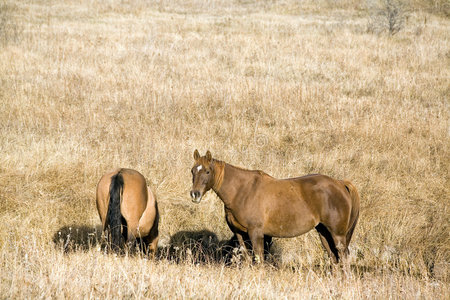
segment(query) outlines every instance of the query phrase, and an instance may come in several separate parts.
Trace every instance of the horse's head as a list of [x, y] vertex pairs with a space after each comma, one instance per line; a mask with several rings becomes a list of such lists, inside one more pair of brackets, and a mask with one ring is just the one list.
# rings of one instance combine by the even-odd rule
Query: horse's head
[[207, 151], [205, 156], [200, 156], [198, 150], [194, 150], [194, 165], [191, 170], [193, 181], [193, 185], [190, 194], [194, 203], [199, 203], [205, 193], [214, 187], [215, 181], [215, 175], [214, 162], [210, 151]]

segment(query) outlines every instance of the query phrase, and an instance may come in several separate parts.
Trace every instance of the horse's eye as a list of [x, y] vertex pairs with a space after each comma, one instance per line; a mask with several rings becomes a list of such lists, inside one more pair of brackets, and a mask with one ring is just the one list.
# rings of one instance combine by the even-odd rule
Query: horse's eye
[[191, 174], [194, 175], [194, 171], [195, 170], [191, 169]]

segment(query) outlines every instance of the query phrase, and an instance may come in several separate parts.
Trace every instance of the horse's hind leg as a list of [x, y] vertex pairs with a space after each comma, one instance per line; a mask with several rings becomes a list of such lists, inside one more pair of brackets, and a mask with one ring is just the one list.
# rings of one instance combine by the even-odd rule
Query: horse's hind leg
[[152, 259], [154, 259], [157, 251], [157, 247], [159, 239], [159, 236], [157, 236], [151, 240], [152, 241], [148, 243], [148, 252], [151, 256]]
[[337, 249], [338, 255], [338, 262], [346, 259], [349, 253], [347, 245], [347, 238], [345, 234], [340, 235], [332, 233], [332, 235], [334, 242], [336, 246], [334, 247]]
[[[330, 247], [329, 243], [325, 237], [323, 235], [319, 234], [320, 239], [323, 246], [326, 250], [331, 260], [335, 263], [337, 263], [337, 259], [336, 256], [335, 251], [332, 251]], [[335, 250], [334, 248], [333, 250]]]
[[142, 237], [143, 244], [143, 248], [144, 252], [148, 254], [153, 259], [154, 259], [157, 251], [157, 249], [159, 238], [159, 233], [158, 229], [155, 225], [151, 230], [149, 234], [143, 238]]
[[322, 244], [326, 250], [330, 258], [332, 259], [334, 263], [337, 263], [339, 259], [338, 256], [338, 251], [335, 246], [335, 243], [331, 234], [329, 230], [321, 223], [319, 223], [315, 228], [319, 234]]
[[346, 235], [338, 235], [340, 236], [335, 236], [334, 238], [336, 242], [336, 248], [338, 249], [340, 257], [343, 259], [344, 259], [348, 256], [349, 252], [347, 243], [347, 239]]

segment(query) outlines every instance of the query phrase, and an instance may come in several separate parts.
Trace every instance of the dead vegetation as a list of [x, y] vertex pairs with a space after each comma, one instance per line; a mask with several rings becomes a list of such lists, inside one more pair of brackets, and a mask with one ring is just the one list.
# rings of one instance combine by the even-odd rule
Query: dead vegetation
[[[0, 294], [8, 298], [108, 298], [411, 298], [448, 299], [449, 229], [449, 154], [450, 144], [448, 97], [449, 93], [449, 19], [415, 1], [402, 28], [395, 35], [367, 33], [367, 6], [359, 1], [156, 1], [64, 1], [4, 1], [0, 17], [18, 28], [17, 35], [9, 29], [0, 52], [0, 241]], [[192, 151], [196, 148], [242, 167], [261, 169], [278, 178], [318, 172], [353, 181], [361, 195], [361, 217], [351, 244], [351, 263], [343, 272], [331, 272], [317, 234], [312, 232], [296, 239], [274, 239], [273, 262], [261, 267], [239, 264], [226, 268], [218, 250], [232, 236], [224, 220], [223, 205], [210, 193], [199, 206], [191, 203], [189, 197]], [[97, 228], [100, 223], [94, 204], [95, 185], [103, 173], [118, 166], [138, 169], [147, 179], [158, 197], [161, 215], [160, 259], [151, 262], [141, 255], [116, 256], [104, 253]]]

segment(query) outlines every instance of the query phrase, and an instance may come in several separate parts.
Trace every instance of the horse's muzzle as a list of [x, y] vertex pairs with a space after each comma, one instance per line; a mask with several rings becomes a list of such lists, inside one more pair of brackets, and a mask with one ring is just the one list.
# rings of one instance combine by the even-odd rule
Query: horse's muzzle
[[192, 200], [194, 203], [198, 203], [200, 202], [202, 197], [201, 198], [201, 193], [199, 191], [195, 191], [193, 189], [190, 193]]

